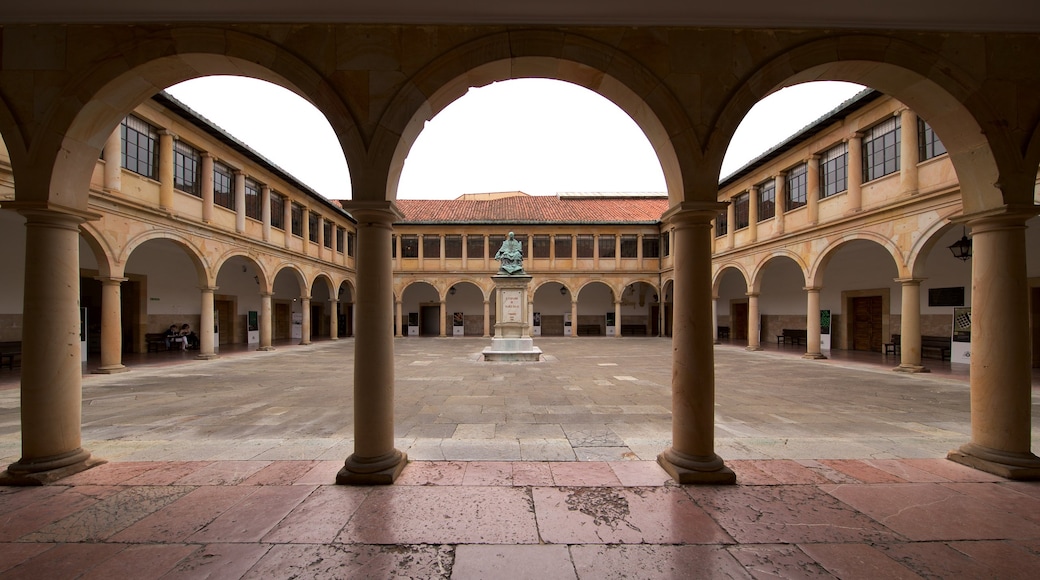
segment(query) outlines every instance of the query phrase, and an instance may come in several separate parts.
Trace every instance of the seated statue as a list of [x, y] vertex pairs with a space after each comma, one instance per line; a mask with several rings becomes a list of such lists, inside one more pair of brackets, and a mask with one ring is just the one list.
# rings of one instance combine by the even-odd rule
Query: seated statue
[[522, 246], [521, 242], [515, 239], [513, 232], [509, 232], [507, 239], [503, 240], [501, 247], [495, 255], [495, 259], [500, 261], [500, 268], [497, 274], [516, 275], [523, 275], [524, 273], [522, 262], [523, 259]]

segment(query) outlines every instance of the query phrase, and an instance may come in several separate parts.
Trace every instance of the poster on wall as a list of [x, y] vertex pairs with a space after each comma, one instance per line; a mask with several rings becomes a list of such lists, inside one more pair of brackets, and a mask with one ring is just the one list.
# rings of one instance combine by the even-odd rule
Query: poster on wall
[[80, 332], [81, 354], [81, 364], [86, 364], [87, 360], [87, 309], [84, 307], [80, 307]]
[[453, 331], [453, 336], [464, 336], [464, 313], [460, 312], [454, 312], [452, 325]]
[[616, 336], [615, 316], [615, 312], [606, 312], [606, 336]]
[[248, 344], [258, 344], [260, 341], [259, 322], [258, 311], [247, 311], [247, 340]]
[[419, 313], [415, 312], [411, 312], [408, 314], [407, 335], [410, 336], [419, 336]]
[[532, 320], [532, 336], [541, 336], [541, 316], [540, 312], [534, 312]]
[[303, 317], [302, 313], [295, 312], [292, 313], [291, 336], [292, 339], [302, 339], [302, 321]]
[[821, 351], [831, 351], [831, 310], [821, 310], [820, 313], [821, 335], [820, 339], [821, 343], [820, 345]]
[[564, 314], [564, 336], [572, 336], [572, 321], [571, 314], [567, 313], [568, 314]]
[[952, 329], [951, 360], [951, 364], [970, 364], [971, 348], [971, 327], [972, 323], [970, 306], [954, 308]]

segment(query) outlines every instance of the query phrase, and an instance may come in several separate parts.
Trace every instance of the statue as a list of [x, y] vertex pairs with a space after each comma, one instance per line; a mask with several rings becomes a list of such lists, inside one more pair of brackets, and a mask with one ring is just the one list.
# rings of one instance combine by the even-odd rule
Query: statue
[[522, 245], [518, 240], [515, 240], [513, 232], [509, 232], [507, 239], [503, 240], [501, 247], [495, 255], [495, 259], [500, 261], [499, 275], [524, 275], [522, 260], [523, 260]]

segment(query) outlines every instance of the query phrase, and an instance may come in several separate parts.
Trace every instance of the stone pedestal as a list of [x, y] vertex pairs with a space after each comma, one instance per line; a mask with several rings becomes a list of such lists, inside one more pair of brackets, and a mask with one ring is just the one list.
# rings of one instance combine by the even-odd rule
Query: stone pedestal
[[497, 275], [492, 277], [496, 284], [496, 314], [495, 335], [492, 339], [492, 344], [483, 350], [484, 361], [508, 362], [539, 361], [541, 356], [541, 349], [534, 346], [530, 333], [528, 303], [528, 287], [532, 276], [524, 275], [519, 276]]

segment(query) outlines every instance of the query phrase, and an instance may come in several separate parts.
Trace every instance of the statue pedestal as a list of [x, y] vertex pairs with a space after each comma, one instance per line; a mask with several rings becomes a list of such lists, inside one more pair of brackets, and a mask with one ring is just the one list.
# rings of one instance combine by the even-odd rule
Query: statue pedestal
[[529, 334], [528, 287], [532, 277], [528, 275], [511, 276], [507, 275], [497, 275], [492, 277], [496, 284], [496, 316], [495, 333], [491, 346], [484, 348], [483, 355], [485, 361], [508, 362], [539, 361], [542, 353], [541, 349], [533, 345], [533, 341]]

